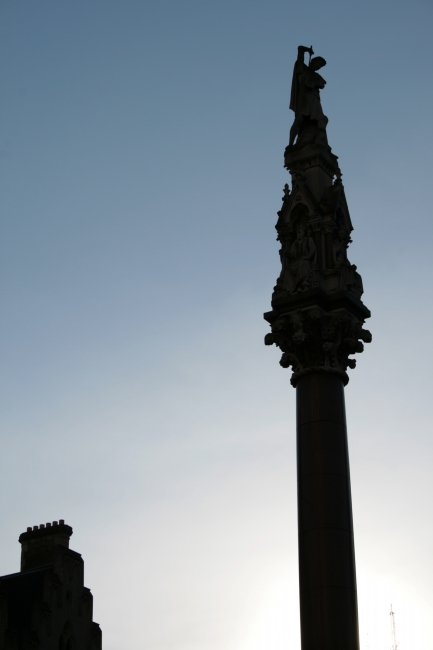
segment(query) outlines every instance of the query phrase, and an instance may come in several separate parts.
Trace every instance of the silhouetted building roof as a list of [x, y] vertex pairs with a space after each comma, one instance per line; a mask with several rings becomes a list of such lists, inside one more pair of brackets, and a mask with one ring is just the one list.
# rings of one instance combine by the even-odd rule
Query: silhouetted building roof
[[89, 589], [84, 586], [84, 563], [81, 555], [69, 548], [69, 540], [73, 529], [61, 520], [28, 529], [18, 537], [22, 547], [20, 572], [0, 577], [0, 650], [102, 650], [102, 635], [99, 624], [92, 622], [93, 598]]

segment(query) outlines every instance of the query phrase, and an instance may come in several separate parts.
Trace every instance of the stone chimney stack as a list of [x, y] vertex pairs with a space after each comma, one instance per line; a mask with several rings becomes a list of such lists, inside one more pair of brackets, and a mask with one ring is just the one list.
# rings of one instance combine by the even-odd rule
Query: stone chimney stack
[[74, 530], [62, 520], [45, 523], [38, 526], [28, 527], [26, 532], [20, 535], [19, 540], [22, 546], [21, 557], [21, 572], [40, 567], [54, 563], [57, 547], [62, 547], [69, 548], [69, 540]]

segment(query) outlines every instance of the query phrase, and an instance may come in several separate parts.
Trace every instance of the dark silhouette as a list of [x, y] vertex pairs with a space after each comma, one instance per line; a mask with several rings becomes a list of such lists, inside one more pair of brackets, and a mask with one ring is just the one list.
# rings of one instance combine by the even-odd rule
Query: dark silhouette
[[[319, 56], [312, 59], [313, 49], [302, 46], [298, 46], [298, 56], [294, 66], [292, 82], [290, 105], [290, 109], [295, 112], [295, 118], [290, 131], [289, 147], [293, 145], [296, 137], [307, 124], [313, 123], [319, 131], [325, 132], [328, 119], [324, 114], [322, 109], [320, 97], [320, 91], [327, 83], [317, 71], [326, 65], [326, 60]], [[304, 57], [306, 52], [310, 53], [310, 61], [308, 67], [304, 62]]]
[[89, 589], [84, 586], [84, 564], [81, 555], [69, 549], [69, 540], [73, 530], [61, 520], [28, 529], [18, 537], [22, 547], [20, 572], [0, 577], [0, 647], [9, 650], [102, 650], [102, 635], [99, 625], [92, 621], [93, 598]]
[[302, 650], [359, 650], [356, 579], [349, 465], [344, 396], [344, 387], [349, 380], [347, 369], [356, 367], [352, 355], [363, 351], [364, 343], [371, 341], [371, 334], [362, 326], [371, 313], [361, 301], [364, 286], [356, 266], [351, 264], [347, 256], [352, 226], [337, 159], [325, 138], [327, 120], [322, 111], [320, 93], [326, 82], [317, 72], [326, 62], [320, 57], [311, 60], [308, 66], [304, 63], [305, 52], [313, 53], [312, 49], [300, 45], [293, 75], [291, 106], [295, 113], [289, 144], [285, 151], [285, 166], [291, 174], [292, 187], [285, 186], [283, 201], [276, 227], [281, 244], [280, 255], [282, 268], [272, 296], [272, 310], [263, 315], [272, 328], [265, 338], [266, 345], [275, 344], [282, 352], [281, 367], [292, 369], [291, 383], [296, 387], [297, 417], [298, 527], [301, 634]]

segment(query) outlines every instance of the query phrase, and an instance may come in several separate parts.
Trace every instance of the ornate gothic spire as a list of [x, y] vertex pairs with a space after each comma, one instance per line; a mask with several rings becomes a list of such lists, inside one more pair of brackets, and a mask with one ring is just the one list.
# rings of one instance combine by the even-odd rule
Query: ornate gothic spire
[[[283, 353], [280, 364], [293, 370], [291, 381], [294, 387], [300, 376], [317, 371], [339, 374], [348, 383], [347, 368], [355, 368], [356, 361], [349, 356], [363, 351], [364, 345], [372, 340], [370, 332], [362, 327], [370, 312], [362, 302], [363, 286], [357, 267], [348, 261], [347, 250], [351, 240], [352, 226], [337, 158], [332, 152], [327, 140], [326, 127], [328, 120], [321, 107], [320, 92], [327, 82], [316, 72], [327, 63], [321, 56], [311, 59], [312, 49], [300, 45], [294, 70], [290, 108], [296, 113], [290, 134], [290, 142], [285, 151], [285, 165], [292, 177], [292, 190], [285, 184], [282, 208], [278, 213], [277, 238], [281, 243], [280, 256], [282, 268], [272, 296], [272, 311], [263, 314], [273, 331], [265, 336], [265, 345], [276, 344]], [[310, 52], [310, 65], [304, 63], [304, 52]]]

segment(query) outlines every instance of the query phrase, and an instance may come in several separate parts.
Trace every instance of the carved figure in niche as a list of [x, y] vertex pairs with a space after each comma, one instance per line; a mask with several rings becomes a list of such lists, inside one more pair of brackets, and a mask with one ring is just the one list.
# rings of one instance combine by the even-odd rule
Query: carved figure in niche
[[349, 244], [351, 240], [349, 235], [342, 230], [338, 231], [338, 235], [334, 241], [334, 261], [336, 266], [339, 267], [349, 263], [347, 256], [347, 249]]
[[314, 241], [308, 232], [307, 235], [303, 226], [297, 227], [297, 237], [290, 247], [288, 254], [283, 252], [283, 275], [282, 279], [283, 288], [290, 293], [308, 289], [312, 285], [313, 269], [313, 265], [316, 255], [316, 247]]
[[[323, 67], [326, 63], [325, 59], [319, 56], [311, 59], [311, 57], [314, 53], [312, 47], [299, 46], [297, 60], [294, 67], [291, 92], [290, 109], [295, 112], [295, 119], [290, 131], [289, 147], [293, 145], [297, 136], [300, 136], [301, 131], [310, 125], [314, 126], [316, 131], [321, 132], [322, 138], [326, 144], [326, 127], [328, 119], [323, 112], [320, 99], [320, 89], [324, 88], [326, 82], [323, 78], [317, 71]], [[304, 63], [304, 56], [306, 51], [310, 54], [310, 62], [308, 66]]]
[[353, 294], [359, 300], [363, 293], [363, 288], [362, 279], [359, 273], [358, 274], [356, 265], [351, 265], [347, 257], [347, 249], [351, 240], [349, 235], [343, 231], [340, 231], [336, 240], [334, 240], [334, 256], [335, 268], [340, 271], [341, 283], [341, 288], [346, 290]]

